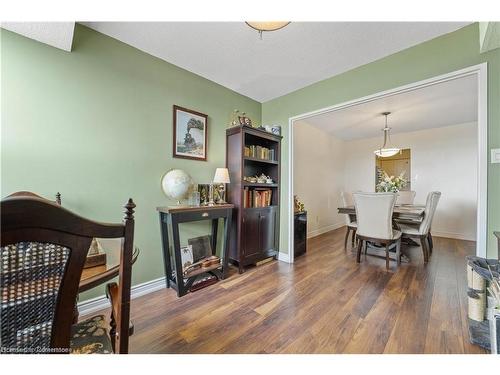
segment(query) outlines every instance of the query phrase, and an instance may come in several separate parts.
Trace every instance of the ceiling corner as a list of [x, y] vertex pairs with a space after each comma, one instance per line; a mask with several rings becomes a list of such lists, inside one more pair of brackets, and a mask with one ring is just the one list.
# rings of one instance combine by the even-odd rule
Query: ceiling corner
[[75, 25], [75, 22], [2, 22], [0, 27], [37, 41], [66, 51], [71, 52]]

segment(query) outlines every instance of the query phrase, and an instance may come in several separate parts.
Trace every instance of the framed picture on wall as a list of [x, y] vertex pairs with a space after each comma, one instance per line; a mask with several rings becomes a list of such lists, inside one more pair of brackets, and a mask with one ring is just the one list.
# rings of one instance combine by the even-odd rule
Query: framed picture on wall
[[206, 161], [207, 159], [207, 125], [208, 115], [174, 105], [173, 108], [173, 157]]

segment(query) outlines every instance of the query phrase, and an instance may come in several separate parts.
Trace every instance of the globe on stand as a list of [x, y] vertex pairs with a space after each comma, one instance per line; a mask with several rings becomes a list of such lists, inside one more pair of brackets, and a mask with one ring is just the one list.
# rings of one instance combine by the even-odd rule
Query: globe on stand
[[178, 205], [181, 205], [181, 200], [186, 198], [192, 187], [193, 183], [191, 176], [184, 171], [179, 169], [172, 169], [163, 176], [161, 181], [162, 189], [166, 196], [171, 199], [176, 200]]

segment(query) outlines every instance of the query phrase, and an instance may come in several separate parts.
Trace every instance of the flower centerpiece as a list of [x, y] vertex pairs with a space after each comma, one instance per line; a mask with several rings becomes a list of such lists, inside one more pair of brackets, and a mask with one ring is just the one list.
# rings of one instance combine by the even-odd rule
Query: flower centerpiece
[[398, 177], [390, 176], [383, 170], [379, 169], [378, 171], [379, 175], [379, 182], [376, 186], [376, 192], [390, 192], [397, 193], [407, 185], [408, 180], [404, 178], [404, 170]]

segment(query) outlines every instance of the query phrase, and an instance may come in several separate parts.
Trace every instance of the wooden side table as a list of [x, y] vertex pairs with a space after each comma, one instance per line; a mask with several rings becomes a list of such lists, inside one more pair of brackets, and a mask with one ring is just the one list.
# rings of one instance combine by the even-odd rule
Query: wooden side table
[[[209, 273], [220, 279], [224, 279], [227, 275], [228, 263], [228, 250], [232, 216], [233, 204], [219, 204], [219, 205], [194, 207], [184, 206], [156, 207], [159, 214], [162, 239], [162, 246], [167, 289], [171, 287], [175, 289], [179, 297], [186, 295], [196, 279], [202, 274]], [[217, 242], [218, 224], [220, 218], [224, 219], [224, 242], [222, 250], [222, 264], [218, 264], [214, 266], [200, 269], [190, 273], [187, 277], [183, 275], [180, 247], [179, 224], [182, 223], [204, 220], [211, 220], [211, 240], [212, 254], [215, 255]], [[172, 238], [172, 245], [170, 242], [170, 235]]]

